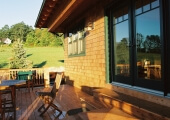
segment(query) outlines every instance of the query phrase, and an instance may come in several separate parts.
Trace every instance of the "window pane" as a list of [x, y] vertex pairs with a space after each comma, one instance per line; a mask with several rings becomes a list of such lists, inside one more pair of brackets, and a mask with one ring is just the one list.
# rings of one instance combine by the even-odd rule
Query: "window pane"
[[129, 62], [130, 64], [129, 57], [129, 44], [128, 46], [129, 42], [129, 37], [128, 33], [129, 35], [128, 25], [128, 21], [124, 21], [124, 22], [117, 24], [114, 26], [114, 32], [115, 40], [114, 44], [115, 48], [115, 75], [129, 76], [130, 73], [129, 68]]
[[123, 19], [122, 20], [123, 12], [124, 11], [120, 10], [114, 14], [114, 18], [112, 19], [116, 20], [114, 22], [115, 24], [121, 22]]
[[141, 8], [142, 4], [141, 0], [137, 0], [135, 6], [136, 10], [135, 11], [135, 15], [141, 14], [142, 12], [142, 6]]
[[77, 41], [76, 39], [73, 43], [73, 54], [77, 54], [78, 50], [77, 52]]
[[84, 49], [83, 48], [83, 39], [82, 39], [78, 41], [78, 45], [79, 43], [78, 48], [78, 53], [83, 53]]
[[119, 17], [118, 20], [118, 22], [121, 22], [123, 20], [122, 17]]
[[68, 54], [71, 55], [77, 56], [78, 55], [82, 53], [86, 53], [85, 52], [84, 46], [85, 42], [80, 42], [85, 40], [83, 39], [86, 37], [85, 34], [84, 29], [86, 28], [84, 27], [85, 25], [83, 21], [82, 22], [74, 26], [76, 27], [74, 28], [71, 30], [70, 29], [69, 38], [71, 39], [68, 39], [68, 44], [69, 42], [68, 47]]
[[161, 52], [160, 54], [161, 49], [160, 30], [160, 17], [159, 8], [155, 9], [145, 13], [138, 16], [136, 16], [136, 34], [137, 52], [137, 60], [138, 74], [138, 78], [152, 79], [156, 80], [160, 80], [161, 78]]
[[150, 4], [146, 5], [143, 7], [143, 10], [144, 12], [150, 10]]
[[151, 3], [151, 7], [154, 8], [159, 6], [159, 0], [151, 0], [154, 2]]
[[72, 33], [69, 33], [69, 37], [73, 36], [72, 35]]
[[144, 4], [143, 8], [143, 12], [150, 10], [150, 0], [143, 0], [143, 6]]
[[128, 16], [128, 7], [125, 7], [119, 10], [114, 13], [113, 14], [113, 18], [117, 18], [117, 16], [120, 20], [120, 21], [116, 23], [115, 22], [113, 26], [114, 40], [114, 61], [115, 65], [114, 72], [115, 70], [115, 75], [126, 76], [130, 76], [130, 63], [129, 54], [130, 56], [129, 49], [129, 33]]
[[127, 20], [128, 18], [128, 14], [124, 15], [124, 20]]
[[124, 20], [127, 20], [128, 18], [128, 7], [125, 7], [123, 11], [124, 13]]

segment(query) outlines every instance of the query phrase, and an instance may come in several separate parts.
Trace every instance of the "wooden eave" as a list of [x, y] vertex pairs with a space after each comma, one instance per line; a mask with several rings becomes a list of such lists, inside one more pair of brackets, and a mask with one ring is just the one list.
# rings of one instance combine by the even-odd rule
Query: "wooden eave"
[[85, 13], [86, 13], [85, 11], [87, 10], [98, 1], [101, 1], [99, 0], [44, 0], [36, 22], [35, 27], [40, 28], [49, 28], [47, 29], [51, 32], [65, 32], [68, 27], [75, 23], [82, 18]]
[[49, 18], [57, 2], [58, 1], [60, 0], [44, 0], [43, 2], [40, 10], [35, 24], [35, 27], [40, 28], [46, 28], [47, 26], [45, 24], [46, 22]]

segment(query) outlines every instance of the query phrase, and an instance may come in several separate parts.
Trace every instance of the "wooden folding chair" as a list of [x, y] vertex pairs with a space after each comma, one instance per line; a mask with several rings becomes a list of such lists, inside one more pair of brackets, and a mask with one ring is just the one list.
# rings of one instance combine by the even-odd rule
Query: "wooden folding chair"
[[[13, 114], [15, 110], [13, 100], [12, 102], [12, 97], [11, 95], [10, 99], [7, 99], [2, 96], [6, 94], [7, 94], [6, 91], [6, 89], [2, 90], [4, 89], [0, 88], [0, 110], [1, 118], [0, 119], [5, 120], [6, 120], [5, 115], [5, 113], [13, 112]], [[12, 117], [11, 115], [10, 120]], [[15, 120], [15, 115], [14, 118]]]
[[[56, 110], [60, 112], [59, 113], [57, 116], [58, 118], [62, 113], [62, 111], [53, 103], [56, 96], [57, 91], [58, 92], [61, 82], [63, 74], [64, 73], [57, 73], [55, 81], [53, 86], [50, 92], [36, 92], [37, 96], [38, 96], [43, 100], [43, 104], [44, 105], [40, 106], [41, 107], [37, 110], [42, 113], [39, 115], [41, 116], [51, 107], [52, 107]], [[44, 110], [41, 112], [41, 111], [43, 107]], [[44, 106], [47, 104], [47, 107]]]

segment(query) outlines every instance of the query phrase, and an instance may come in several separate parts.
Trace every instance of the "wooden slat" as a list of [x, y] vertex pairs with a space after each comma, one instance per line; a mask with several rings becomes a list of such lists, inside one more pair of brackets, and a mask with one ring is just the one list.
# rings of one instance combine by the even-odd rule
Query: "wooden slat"
[[35, 84], [35, 86], [40, 86], [44, 85], [44, 69], [42, 68], [33, 68], [31, 69], [8, 69], [2, 70], [1, 68], [0, 73], [0, 80], [3, 80], [16, 79], [18, 71], [35, 71], [35, 76], [36, 74], [35, 78], [36, 78], [34, 82]]

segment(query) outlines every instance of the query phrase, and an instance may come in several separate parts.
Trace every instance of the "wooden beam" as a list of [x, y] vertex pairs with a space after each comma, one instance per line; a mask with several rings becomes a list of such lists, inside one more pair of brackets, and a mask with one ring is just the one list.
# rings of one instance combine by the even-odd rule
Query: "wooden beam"
[[59, 15], [59, 16], [56, 17], [56, 18], [49, 27], [48, 31], [49, 30], [51, 32], [55, 31], [56, 28], [67, 18], [78, 5], [82, 2], [84, 1], [82, 0], [71, 0], [71, 1]]

